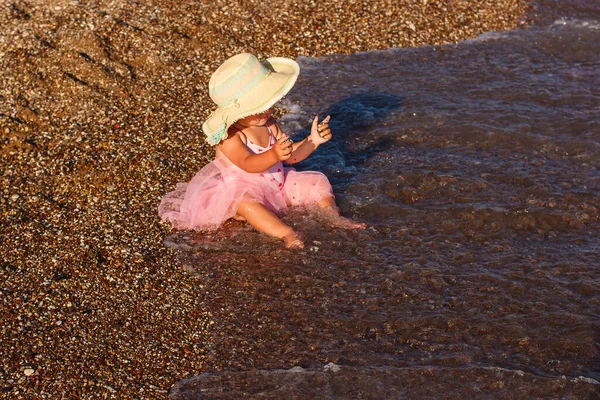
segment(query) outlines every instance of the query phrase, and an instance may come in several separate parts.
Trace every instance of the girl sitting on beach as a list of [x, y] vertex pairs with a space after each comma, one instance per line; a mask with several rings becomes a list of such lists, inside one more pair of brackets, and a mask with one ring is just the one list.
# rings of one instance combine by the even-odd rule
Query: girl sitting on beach
[[216, 146], [216, 158], [199, 171], [189, 183], [178, 183], [175, 191], [166, 194], [160, 203], [159, 214], [162, 219], [171, 223], [175, 229], [216, 229], [229, 218], [246, 221], [259, 231], [283, 240], [287, 248], [302, 249], [304, 244], [295, 231], [279, 219], [275, 214], [295, 206], [318, 204], [329, 215], [334, 226], [350, 228], [364, 228], [364, 224], [358, 224], [340, 216], [329, 181], [322, 173], [310, 171], [300, 172], [282, 165], [282, 161], [291, 164], [305, 160], [318, 147], [332, 138], [328, 115], [319, 125], [318, 116], [314, 118], [309, 136], [303, 140], [295, 143], [282, 131], [272, 115], [272, 108], [293, 86], [299, 74], [299, 66], [294, 60], [283, 58], [270, 58], [261, 63], [254, 55], [243, 53], [226, 60], [213, 74], [209, 83], [209, 95], [218, 107], [204, 123], [202, 127], [209, 143]]

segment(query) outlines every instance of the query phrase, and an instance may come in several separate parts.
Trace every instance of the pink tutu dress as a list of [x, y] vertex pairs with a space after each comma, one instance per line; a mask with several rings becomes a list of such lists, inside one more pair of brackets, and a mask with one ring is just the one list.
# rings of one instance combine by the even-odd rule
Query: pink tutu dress
[[[236, 215], [239, 204], [243, 201], [257, 201], [275, 213], [279, 213], [295, 206], [314, 204], [324, 198], [333, 196], [332, 188], [326, 176], [320, 172], [308, 171], [299, 172], [292, 168], [284, 167], [282, 162], [277, 162], [273, 167], [261, 173], [249, 173], [236, 166], [225, 156], [221, 154], [216, 159], [205, 166], [187, 183], [178, 183], [175, 190], [166, 194], [162, 199], [158, 211], [159, 215], [163, 220], [171, 223], [173, 227], [180, 230], [197, 228], [213, 230], [218, 228], [222, 223]], [[245, 144], [256, 154], [265, 152], [277, 142], [269, 129], [270, 137], [269, 146], [265, 148], [249, 141]]]

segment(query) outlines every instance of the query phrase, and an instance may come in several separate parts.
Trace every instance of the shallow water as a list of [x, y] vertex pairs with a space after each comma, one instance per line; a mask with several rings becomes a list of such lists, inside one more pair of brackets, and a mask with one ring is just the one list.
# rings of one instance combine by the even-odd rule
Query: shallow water
[[313, 210], [298, 210], [283, 217], [303, 234], [307, 245], [305, 251], [285, 251], [279, 242], [256, 233], [240, 222], [232, 222], [213, 235], [187, 231], [167, 238], [166, 244], [180, 249], [183, 262], [207, 290], [205, 305], [214, 317], [213, 343], [209, 346], [213, 362], [203, 374], [178, 383], [170, 394], [174, 398], [447, 398], [532, 398], [593, 399], [600, 390], [600, 258], [600, 171], [600, 23], [588, 20], [558, 21], [549, 27], [490, 34], [453, 46], [398, 49], [316, 59], [301, 58], [302, 77], [283, 103], [289, 112], [282, 118], [286, 129], [303, 137], [312, 114], [331, 114], [334, 137], [299, 168], [322, 170], [330, 179], [343, 213], [370, 225], [364, 232], [329, 228], [326, 219]]

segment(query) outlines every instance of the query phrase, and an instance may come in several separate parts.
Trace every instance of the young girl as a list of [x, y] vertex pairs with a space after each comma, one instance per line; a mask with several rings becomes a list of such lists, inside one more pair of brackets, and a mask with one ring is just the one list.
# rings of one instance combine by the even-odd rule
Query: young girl
[[292, 164], [306, 159], [318, 147], [332, 138], [328, 115], [319, 125], [318, 116], [314, 118], [309, 136], [296, 144], [282, 131], [272, 115], [272, 108], [293, 86], [299, 74], [299, 66], [294, 60], [283, 58], [270, 58], [261, 63], [254, 55], [244, 53], [234, 56], [223, 63], [212, 76], [209, 83], [209, 95], [218, 107], [203, 124], [203, 130], [209, 143], [216, 146], [216, 158], [201, 169], [189, 183], [179, 183], [174, 191], [165, 195], [159, 206], [159, 214], [162, 219], [169, 222], [177, 229], [216, 229], [229, 218], [246, 221], [259, 231], [283, 240], [287, 248], [302, 249], [304, 244], [295, 231], [279, 219], [276, 214], [294, 206], [317, 204], [330, 214], [336, 226], [351, 228], [364, 228], [364, 224], [358, 224], [340, 216], [329, 181], [322, 173], [313, 171], [299, 172], [283, 166], [282, 161]]

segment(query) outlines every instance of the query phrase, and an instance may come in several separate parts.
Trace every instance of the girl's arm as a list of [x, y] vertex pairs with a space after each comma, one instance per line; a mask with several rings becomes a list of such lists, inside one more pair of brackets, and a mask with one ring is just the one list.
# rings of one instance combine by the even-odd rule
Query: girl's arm
[[289, 164], [293, 164], [302, 161], [308, 157], [322, 144], [330, 140], [332, 136], [328, 123], [331, 116], [327, 116], [319, 125], [318, 120], [318, 116], [315, 116], [312, 125], [310, 135], [301, 141], [293, 144], [293, 149], [290, 157], [285, 162]]
[[286, 160], [290, 157], [292, 148], [285, 140], [288, 136], [280, 135], [276, 144], [269, 150], [259, 154], [255, 154], [249, 150], [245, 143], [241, 139], [239, 131], [234, 131], [229, 134], [228, 138], [223, 141], [216, 148], [221, 152], [234, 164], [243, 170], [250, 173], [257, 173], [265, 171], [280, 161]]

